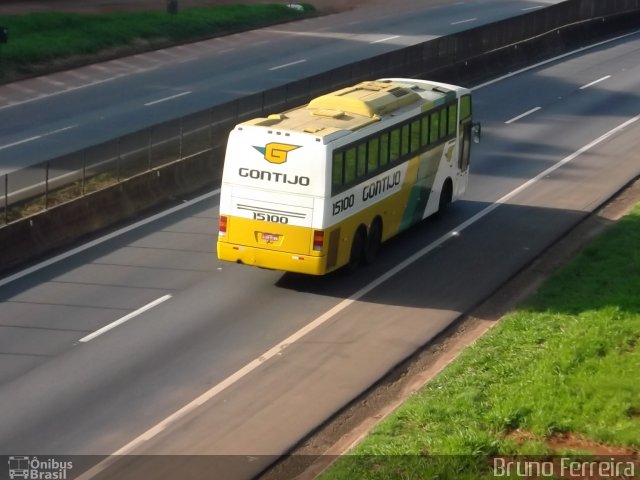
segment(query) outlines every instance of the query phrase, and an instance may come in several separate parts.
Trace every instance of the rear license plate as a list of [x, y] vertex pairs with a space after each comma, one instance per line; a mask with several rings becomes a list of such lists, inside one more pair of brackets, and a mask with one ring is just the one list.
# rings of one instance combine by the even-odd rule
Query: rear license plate
[[264, 233], [264, 231], [261, 235], [262, 240], [268, 243], [274, 243], [278, 241], [279, 240], [279, 236], [278, 234]]

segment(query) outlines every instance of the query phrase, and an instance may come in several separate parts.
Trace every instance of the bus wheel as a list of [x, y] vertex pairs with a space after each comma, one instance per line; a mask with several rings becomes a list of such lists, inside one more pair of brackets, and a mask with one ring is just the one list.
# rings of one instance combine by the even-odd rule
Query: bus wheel
[[364, 256], [365, 244], [366, 240], [366, 236], [364, 228], [358, 228], [354, 236], [352, 243], [349, 261], [346, 266], [346, 270], [350, 273], [355, 271], [362, 261]]
[[373, 221], [369, 230], [369, 234], [367, 239], [366, 246], [364, 254], [364, 261], [369, 264], [373, 262], [379, 250], [381, 244], [382, 232], [382, 223], [379, 217], [376, 217]]
[[452, 201], [453, 188], [451, 180], [447, 179], [444, 183], [441, 192], [439, 202], [439, 212], [443, 212], [447, 210], [450, 205]]

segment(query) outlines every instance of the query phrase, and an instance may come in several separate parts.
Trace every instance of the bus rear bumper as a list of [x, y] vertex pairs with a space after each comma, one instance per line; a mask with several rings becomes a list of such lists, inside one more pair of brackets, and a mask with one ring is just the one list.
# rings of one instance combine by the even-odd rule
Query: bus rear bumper
[[258, 267], [300, 273], [315, 275], [321, 275], [325, 273], [325, 268], [326, 256], [298, 255], [286, 252], [282, 252], [254, 247], [243, 246], [225, 242], [217, 241], [217, 251], [218, 259]]

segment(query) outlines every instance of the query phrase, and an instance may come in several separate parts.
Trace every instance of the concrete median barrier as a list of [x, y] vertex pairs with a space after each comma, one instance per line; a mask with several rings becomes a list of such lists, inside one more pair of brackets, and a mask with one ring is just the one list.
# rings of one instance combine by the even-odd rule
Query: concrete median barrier
[[51, 250], [71, 243], [88, 234], [135, 216], [140, 212], [166, 201], [172, 197], [187, 194], [221, 180], [223, 151], [218, 149], [201, 152], [191, 157], [159, 167], [103, 189], [95, 191], [75, 200], [58, 205], [40, 213], [9, 224], [0, 229], [0, 245], [3, 245], [2, 258], [2, 269], [6, 271], [28, 260], [33, 259]]

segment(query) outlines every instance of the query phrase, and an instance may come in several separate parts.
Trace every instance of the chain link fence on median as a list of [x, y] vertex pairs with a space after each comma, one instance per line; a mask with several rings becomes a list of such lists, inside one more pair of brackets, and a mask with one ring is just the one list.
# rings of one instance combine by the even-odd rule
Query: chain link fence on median
[[216, 129], [213, 120], [214, 110], [208, 110], [179, 119], [166, 122], [75, 152], [5, 174], [0, 179], [0, 226], [43, 211], [64, 202], [70, 201], [170, 163], [201, 155], [210, 155], [216, 146], [213, 134]]

